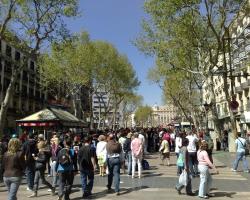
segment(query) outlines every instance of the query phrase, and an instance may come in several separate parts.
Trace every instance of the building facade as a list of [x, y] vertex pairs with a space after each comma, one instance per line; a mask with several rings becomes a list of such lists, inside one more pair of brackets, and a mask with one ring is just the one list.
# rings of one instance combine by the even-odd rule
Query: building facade
[[155, 127], [160, 126], [165, 127], [169, 124], [173, 122], [173, 121], [176, 117], [178, 108], [171, 104], [169, 104], [162, 106], [154, 105], [152, 108], [153, 111], [152, 116], [152, 122], [151, 122], [153, 127]]
[[118, 128], [123, 125], [122, 124], [123, 119], [122, 118], [122, 102], [118, 107], [116, 111], [115, 108], [113, 101], [110, 98], [108, 92], [98, 91], [93, 95], [92, 100], [92, 104], [93, 116], [95, 127], [98, 127], [98, 122], [100, 127]]
[[[230, 49], [229, 54], [227, 54], [228, 71], [230, 72], [228, 78], [227, 83], [229, 90], [229, 94], [234, 94], [239, 105], [237, 109], [232, 110], [236, 118], [237, 132], [245, 133], [250, 131], [250, 75], [249, 77], [250, 71], [250, 18], [249, 13], [240, 12], [238, 16], [232, 22], [229, 27], [229, 31], [230, 37], [229, 39], [231, 48]], [[215, 95], [215, 104], [217, 111], [222, 130], [227, 130], [229, 133], [229, 143], [234, 144], [234, 139], [232, 131], [231, 133], [230, 107], [227, 102], [225, 94], [223, 89], [224, 87], [224, 83], [222, 75], [213, 75], [213, 79], [207, 79], [203, 89], [203, 97], [204, 101], [209, 103], [211, 100], [211, 93], [209, 89], [208, 90], [209, 85], [213, 84], [214, 91]], [[214, 129], [214, 121], [210, 111], [208, 109], [208, 128], [212, 130]], [[219, 60], [218, 66], [223, 65], [221, 56]], [[214, 132], [213, 135], [214, 139], [218, 139], [218, 135]], [[250, 7], [249, 6], [249, 1], [246, 6]], [[233, 88], [231, 87], [233, 84]]]
[[[15, 90], [11, 99], [7, 117], [5, 125], [7, 129], [14, 129], [16, 126], [15, 120], [19, 119], [28, 115], [43, 108], [47, 100], [47, 94], [45, 90], [41, 86], [41, 77], [38, 69], [34, 59], [28, 58], [27, 66], [21, 71], [15, 84]], [[0, 94], [0, 98], [1, 102], [3, 101], [9, 84], [14, 67], [20, 63], [24, 56], [28, 56], [20, 50], [12, 46], [8, 43], [4, 41], [0, 41]]]

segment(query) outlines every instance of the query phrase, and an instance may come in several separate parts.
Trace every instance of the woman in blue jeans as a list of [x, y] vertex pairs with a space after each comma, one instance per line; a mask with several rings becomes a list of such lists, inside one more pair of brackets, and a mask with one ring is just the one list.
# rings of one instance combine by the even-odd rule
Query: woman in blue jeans
[[217, 172], [215, 173], [219, 173], [216, 168], [214, 164], [211, 161], [207, 152], [208, 146], [208, 144], [204, 139], [201, 143], [200, 148], [197, 153], [198, 163], [199, 161], [198, 167], [200, 174], [200, 179], [199, 192], [198, 196], [201, 198], [207, 199], [211, 196], [214, 196], [208, 192], [210, 192], [210, 190], [212, 182], [212, 178], [210, 172], [209, 173], [209, 168], [213, 169]]
[[19, 186], [21, 183], [23, 172], [25, 168], [25, 159], [23, 154], [19, 150], [21, 146], [21, 144], [19, 140], [15, 138], [13, 138], [9, 141], [8, 146], [8, 151], [4, 154], [3, 163], [3, 167], [4, 173], [3, 175], [5, 184], [8, 189], [8, 200], [17, 200], [16, 196]]
[[[179, 155], [177, 163], [177, 167], [179, 165], [180, 171], [181, 174], [184, 169], [187, 173], [187, 182], [186, 186], [178, 182], [175, 187], [176, 191], [177, 189], [178, 194], [181, 194], [181, 190], [185, 187], [186, 187], [186, 195], [190, 196], [194, 196], [196, 194], [192, 192], [192, 185], [190, 176], [189, 165], [189, 160], [187, 148], [189, 141], [187, 138], [183, 138], [182, 141], [182, 147], [180, 148]], [[182, 156], [182, 160], [178, 160], [181, 158]], [[179, 164], [182, 163], [181, 166]]]

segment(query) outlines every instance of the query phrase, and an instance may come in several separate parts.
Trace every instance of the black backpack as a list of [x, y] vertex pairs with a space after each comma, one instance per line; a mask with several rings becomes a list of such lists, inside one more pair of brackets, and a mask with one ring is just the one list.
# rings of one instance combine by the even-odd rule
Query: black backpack
[[60, 150], [59, 155], [59, 164], [61, 164], [63, 166], [70, 165], [72, 162], [72, 160], [70, 156], [70, 152], [69, 152], [70, 150], [66, 148], [64, 148]]

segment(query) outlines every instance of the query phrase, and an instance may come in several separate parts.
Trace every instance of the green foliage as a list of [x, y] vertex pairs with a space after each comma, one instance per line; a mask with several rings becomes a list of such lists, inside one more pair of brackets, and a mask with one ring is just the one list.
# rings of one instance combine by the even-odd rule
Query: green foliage
[[88, 85], [91, 81], [91, 76], [92, 70], [96, 65], [93, 55], [95, 54], [95, 49], [93, 45], [90, 41], [87, 32], [82, 33], [60, 43], [54, 43], [51, 48], [51, 52], [43, 55], [39, 59], [39, 64], [41, 72], [44, 78], [45, 84], [43, 85], [51, 85], [59, 87], [63, 85], [65, 86], [64, 88], [70, 96], [75, 92], [74, 88], [81, 85]]
[[146, 105], [147, 106], [139, 106], [135, 113], [135, 119], [137, 123], [139, 123], [143, 124], [147, 122], [148, 122], [148, 119], [149, 121], [152, 114], [152, 112], [153, 112], [151, 107]]

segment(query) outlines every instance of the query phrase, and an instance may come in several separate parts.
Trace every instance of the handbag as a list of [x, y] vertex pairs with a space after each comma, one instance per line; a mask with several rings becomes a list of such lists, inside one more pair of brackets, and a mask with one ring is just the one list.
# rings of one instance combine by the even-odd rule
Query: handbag
[[187, 186], [187, 179], [188, 179], [186, 170], [183, 170], [179, 178], [179, 184], [186, 186]]

